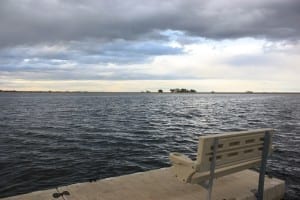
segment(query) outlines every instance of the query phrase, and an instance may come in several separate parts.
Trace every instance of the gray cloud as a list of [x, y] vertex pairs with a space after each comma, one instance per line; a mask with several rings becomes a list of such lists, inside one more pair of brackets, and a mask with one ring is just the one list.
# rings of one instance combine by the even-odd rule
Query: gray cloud
[[240, 67], [254, 66], [259, 67], [257, 66], [264, 67], [279, 64], [279, 63], [274, 62], [274, 57], [273, 57], [270, 55], [255, 54], [253, 55], [242, 55], [234, 56], [229, 59], [225, 60], [222, 60], [223, 62], [229, 64], [233, 66]]
[[150, 62], [153, 57], [161, 55], [170, 55], [183, 54], [183, 49], [178, 47], [171, 47], [160, 41], [149, 40], [147, 41], [135, 41], [117, 40], [106, 43], [99, 43], [95, 40], [88, 40], [84, 41], [73, 41], [68, 43], [58, 44], [51, 46], [40, 45], [32, 46], [22, 46], [0, 49], [0, 74], [12, 78], [36, 80], [125, 80], [139, 80], [143, 79], [148, 80], [164, 78], [167, 79], [178, 79], [179, 76], [171, 75], [153, 75], [144, 72], [139, 68], [129, 68], [128, 65]]
[[143, 63], [155, 56], [164, 55], [170, 55], [183, 54], [183, 48], [173, 47], [167, 46], [166, 44], [159, 41], [134, 41], [136, 42], [121, 40], [116, 40], [116, 41], [108, 43], [98, 45], [92, 44], [89, 42], [84, 44], [80, 42], [80, 43], [73, 44], [70, 48], [81, 54], [81, 58], [77, 59], [78, 62], [83, 63], [88, 63], [92, 64], [103, 63], [125, 64], [136, 63]]
[[125, 1], [117, 0], [104, 1], [94, 0], [69, 0], [65, 1], [25, 0], [16, 1], [2, 0], [0, 3], [0, 46], [9, 46], [27, 44], [48, 43], [62, 41], [73, 41], [94, 38], [104, 42], [116, 39], [134, 40], [147, 37], [161, 37], [156, 31], [169, 29], [183, 31], [189, 34], [206, 38], [219, 39], [247, 37], [260, 37], [278, 40], [299, 40], [300, 30], [300, 17], [299, 13], [300, 7], [300, 1], [296, 0], [267, 0], [263, 1], [257, 0], [242, 1], [236, 0], [232, 1], [222, 0], [199, 1], [197, 0], [168, 0], [164, 1], [154, 0], [142, 2], [138, 0], [129, 0]]
[[[170, 47], [167, 42], [175, 41], [182, 45], [187, 44], [205, 42], [206, 39], [218, 40], [248, 37], [261, 38], [272, 41], [281, 41], [287, 45], [297, 43], [300, 38], [300, 1], [296, 0], [250, 0], [206, 0], [202, 1], [196, 0], [153, 0], [149, 1], [129, 0], [58, 0], [54, 1], [42, 0], [22, 0], [16, 1], [0, 0], [0, 76], [9, 79], [46, 80], [159, 80], [198, 79], [199, 77], [168, 72], [168, 74], [157, 74], [148, 69], [143, 69], [136, 67], [128, 67], [132, 64], [149, 63], [155, 56], [184, 54], [183, 47]], [[270, 64], [271, 58], [261, 54], [253, 57], [240, 55], [223, 62], [236, 66], [261, 65]], [[265, 51], [275, 51], [274, 46], [267, 46]], [[291, 52], [299, 53], [299, 49], [291, 48]], [[111, 63], [116, 66], [110, 67]], [[280, 47], [276, 51], [281, 51]]]
[[19, 70], [24, 69], [22, 70], [30, 69], [35, 66], [43, 69], [42, 65], [61, 65], [70, 62], [78, 64], [106, 64], [110, 63], [115, 64], [127, 64], [144, 63], [151, 60], [152, 57], [162, 55], [174, 55], [183, 53], [183, 49], [178, 47], [171, 47], [159, 41], [132, 41], [118, 40], [108, 43], [99, 43], [93, 39], [88, 41], [72, 42], [63, 45], [43, 46], [25, 46], [10, 48], [0, 49], [0, 70], [6, 69], [9, 65], [13, 71], [15, 69]]
[[70, 68], [63, 68], [59, 66], [55, 66], [47, 67], [48, 66], [38, 67], [27, 66], [24, 68], [12, 68], [10, 67], [6, 68], [1, 67], [0, 70], [3, 78], [14, 79], [39, 80], [162, 80], [197, 79], [200, 77], [183, 74], [179, 74], [173, 73], [163, 74], [147, 73], [137, 67], [135, 68], [127, 68], [123, 66], [114, 67], [106, 66], [95, 67], [95, 66], [84, 65]]

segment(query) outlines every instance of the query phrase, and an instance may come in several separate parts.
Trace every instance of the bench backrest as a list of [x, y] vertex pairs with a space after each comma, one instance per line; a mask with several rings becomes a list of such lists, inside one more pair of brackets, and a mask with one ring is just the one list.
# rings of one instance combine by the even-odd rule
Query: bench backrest
[[[251, 162], [259, 164], [261, 159], [264, 142], [264, 137], [266, 132], [273, 134], [273, 129], [256, 129], [258, 130], [236, 132], [203, 136], [199, 136], [199, 141], [197, 157], [196, 164], [197, 171], [200, 172], [209, 171], [210, 169], [212, 159], [214, 139], [217, 137], [218, 139], [218, 143], [216, 157], [216, 164], [215, 169], [222, 168], [247, 162], [251, 163]], [[272, 145], [269, 145], [269, 154], [272, 150]], [[269, 142], [272, 144], [272, 141]]]

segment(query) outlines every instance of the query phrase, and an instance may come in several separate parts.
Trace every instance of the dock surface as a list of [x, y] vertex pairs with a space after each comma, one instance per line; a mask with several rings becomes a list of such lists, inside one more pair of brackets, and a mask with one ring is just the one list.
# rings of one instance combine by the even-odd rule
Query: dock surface
[[[205, 200], [207, 197], [207, 192], [202, 186], [183, 183], [178, 181], [173, 175], [169, 167], [155, 170], [116, 177], [99, 180], [95, 182], [80, 183], [49, 190], [35, 192], [27, 194], [5, 198], [0, 200]], [[253, 192], [257, 189], [259, 173], [251, 170], [245, 170], [240, 172], [229, 175], [216, 179], [214, 183], [212, 199], [221, 200], [255, 200], [256, 198]], [[284, 181], [274, 178], [265, 177], [264, 199], [269, 200], [278, 200], [284, 197], [285, 186]], [[55, 198], [51, 195], [54, 193], [67, 191], [71, 194], [62, 196], [64, 197]]]

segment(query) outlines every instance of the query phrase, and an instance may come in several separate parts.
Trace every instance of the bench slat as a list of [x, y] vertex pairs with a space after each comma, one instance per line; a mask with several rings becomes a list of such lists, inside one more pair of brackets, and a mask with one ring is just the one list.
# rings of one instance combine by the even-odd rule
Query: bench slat
[[196, 167], [199, 173], [210, 169], [211, 162], [212, 158], [212, 149], [214, 137], [218, 137], [219, 141], [216, 156], [216, 169], [244, 162], [249, 161], [260, 158], [261, 156], [263, 145], [264, 144], [263, 139], [265, 131], [269, 131], [273, 133], [271, 129], [261, 129], [258, 131], [251, 131], [235, 133], [222, 134], [218, 134], [209, 137], [205, 136], [199, 138], [198, 155], [197, 154]]

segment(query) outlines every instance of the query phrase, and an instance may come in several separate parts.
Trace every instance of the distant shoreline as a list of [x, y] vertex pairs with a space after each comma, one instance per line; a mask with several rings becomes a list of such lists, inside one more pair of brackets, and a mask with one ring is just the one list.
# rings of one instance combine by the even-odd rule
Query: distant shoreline
[[[156, 92], [150, 92], [149, 94], [171, 94], [213, 94], [211, 95], [218, 94], [245, 94], [249, 95], [256, 94], [300, 94], [300, 92], [250, 92], [252, 93], [244, 92], [204, 92], [186, 93], [178, 93], [166, 92], [162, 93]], [[113, 92], [89, 91], [27, 91], [9, 90], [0, 90], [0, 93], [142, 93], [140, 92]]]

